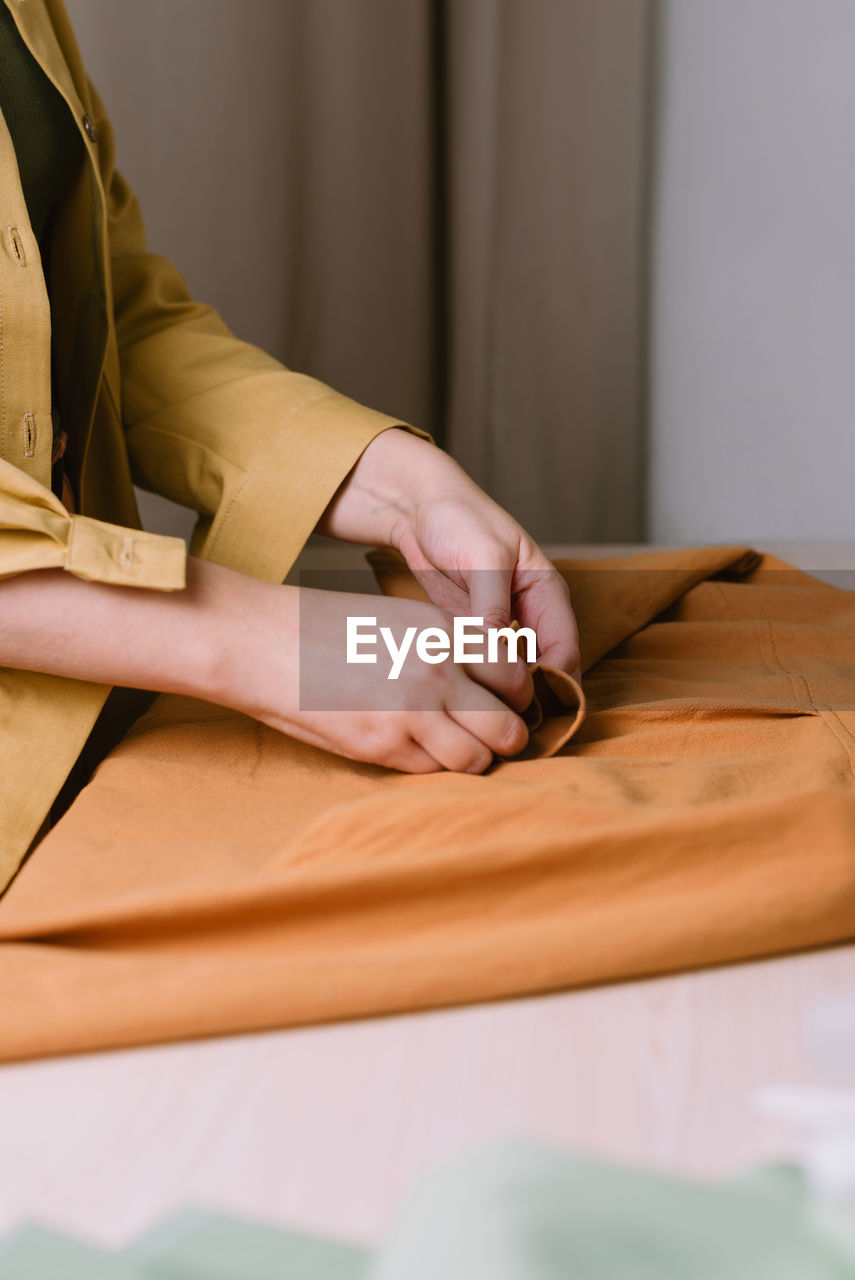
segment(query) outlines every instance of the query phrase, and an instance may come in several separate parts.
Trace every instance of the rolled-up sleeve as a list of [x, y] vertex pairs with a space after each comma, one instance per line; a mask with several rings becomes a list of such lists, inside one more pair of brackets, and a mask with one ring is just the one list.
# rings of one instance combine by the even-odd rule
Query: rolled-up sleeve
[[114, 525], [82, 515], [70, 514], [52, 492], [9, 463], [0, 461], [0, 578], [39, 569], [62, 568], [80, 578], [112, 584], [164, 590], [179, 590], [185, 586], [186, 546], [182, 539]]
[[111, 124], [93, 87], [102, 175], [107, 195], [111, 282], [120, 369], [121, 409], [133, 479], [136, 484], [198, 512], [191, 552], [259, 578], [281, 582], [337, 489], [372, 439], [387, 428], [400, 427], [431, 441], [431, 435], [402, 420], [364, 406], [314, 378], [289, 369], [261, 349], [236, 337], [213, 308], [193, 299], [182, 275], [166, 258], [149, 252], [138, 201], [114, 165]]

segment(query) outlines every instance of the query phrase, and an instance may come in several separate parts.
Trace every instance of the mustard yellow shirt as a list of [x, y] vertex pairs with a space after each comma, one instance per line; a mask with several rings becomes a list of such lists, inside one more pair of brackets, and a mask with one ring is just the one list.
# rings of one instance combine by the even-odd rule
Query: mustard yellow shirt
[[[56, 566], [85, 579], [169, 592], [184, 588], [187, 549], [181, 539], [141, 531], [132, 483], [193, 508], [198, 514], [190, 552], [267, 581], [281, 582], [339, 484], [377, 432], [405, 423], [356, 403], [234, 336], [215, 311], [190, 297], [184, 278], [168, 260], [148, 251], [138, 202], [115, 166], [111, 121], [86, 74], [62, 0], [0, 0], [10, 10], [23, 40], [66, 102], [83, 144], [85, 157], [57, 208], [50, 231], [50, 280], [46, 282], [36, 238], [29, 221], [11, 136], [0, 116], [0, 577]], [[8, 668], [0, 670], [0, 891], [8, 884], [37, 835], [109, 694], [108, 686]], [[69, 440], [66, 461], [79, 512], [71, 515], [51, 491], [51, 318], [53, 322], [57, 383]]]

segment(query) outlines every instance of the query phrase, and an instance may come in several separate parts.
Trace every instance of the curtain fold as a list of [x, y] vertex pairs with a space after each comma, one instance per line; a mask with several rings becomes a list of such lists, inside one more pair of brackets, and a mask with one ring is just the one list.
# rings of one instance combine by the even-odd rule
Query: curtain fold
[[448, 3], [448, 123], [450, 282], [448, 397], [444, 425], [446, 443], [472, 474], [542, 540], [629, 541], [643, 535], [643, 349], [646, 218], [644, 190], [649, 5], [642, 0], [472, 0], [457, 4]]

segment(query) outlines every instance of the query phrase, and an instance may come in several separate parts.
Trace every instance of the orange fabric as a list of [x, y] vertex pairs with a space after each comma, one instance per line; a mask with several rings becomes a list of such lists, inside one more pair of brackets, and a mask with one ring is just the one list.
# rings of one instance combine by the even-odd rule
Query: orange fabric
[[[580, 621], [587, 707], [583, 717], [570, 678], [540, 677], [553, 686], [553, 703], [525, 758], [496, 763], [486, 776], [410, 776], [333, 757], [215, 705], [162, 695], [106, 760], [0, 901], [0, 1056], [8, 1058], [278, 1026], [486, 999], [709, 964], [839, 941], [855, 936], [855, 592], [841, 590], [744, 548], [707, 548], [606, 561], [562, 561]], [[387, 589], [409, 590], [410, 579], [380, 564]]]

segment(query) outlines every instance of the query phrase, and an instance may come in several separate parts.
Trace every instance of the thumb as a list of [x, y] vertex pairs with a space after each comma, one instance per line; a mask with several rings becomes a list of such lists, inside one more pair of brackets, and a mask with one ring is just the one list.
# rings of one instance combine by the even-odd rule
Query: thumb
[[511, 598], [512, 570], [498, 569], [477, 569], [470, 571], [469, 582], [469, 604], [472, 617], [483, 617], [484, 628], [505, 627], [511, 623]]

